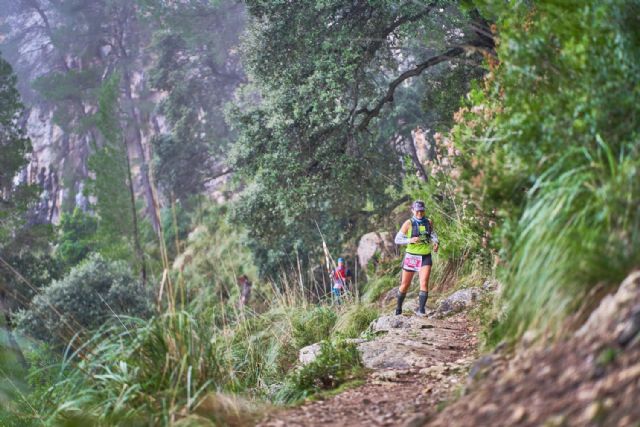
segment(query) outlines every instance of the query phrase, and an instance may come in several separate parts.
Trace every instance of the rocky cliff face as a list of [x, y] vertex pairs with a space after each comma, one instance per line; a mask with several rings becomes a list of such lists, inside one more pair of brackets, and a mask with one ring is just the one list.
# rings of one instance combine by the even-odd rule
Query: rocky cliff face
[[[72, 43], [75, 30], [79, 39], [90, 33], [91, 29], [81, 28], [85, 23], [70, 24], [60, 12], [64, 9], [49, 1], [31, 1], [5, 2], [1, 4], [3, 12], [0, 50], [13, 66], [19, 80], [19, 87], [26, 110], [24, 125], [32, 142], [33, 148], [29, 165], [18, 179], [40, 185], [43, 191], [37, 210], [38, 221], [57, 223], [63, 209], [69, 210], [76, 206], [86, 209], [89, 203], [83, 193], [89, 173], [88, 159], [100, 136], [91, 120], [98, 108], [95, 86], [103, 79], [96, 71], [105, 72], [119, 60], [117, 51], [107, 37], [93, 51], [76, 49], [83, 44], [78, 40], [78, 47]], [[131, 74], [123, 79], [123, 97], [130, 97], [139, 103], [157, 101], [162, 95], [149, 90], [146, 83], [145, 58], [130, 61]], [[130, 112], [136, 116], [140, 148], [132, 141], [128, 144], [132, 157], [139, 166], [148, 163], [148, 141], [156, 133], [161, 131], [160, 120], [152, 115], [142, 116], [135, 106]], [[138, 172], [136, 187], [139, 192], [143, 192], [146, 179]], [[119, 29], [132, 31], [136, 23], [125, 23]], [[103, 34], [116, 33], [117, 29], [103, 30]], [[144, 35], [135, 38], [143, 44]], [[71, 40], [65, 45], [65, 39]]]
[[[70, 0], [0, 0], [0, 52], [12, 65], [18, 77], [18, 85], [26, 111], [24, 123], [33, 146], [30, 164], [19, 177], [21, 181], [39, 184], [43, 190], [37, 213], [38, 221], [57, 223], [61, 213], [76, 206], [86, 209], [89, 204], [83, 191], [90, 176], [89, 157], [103, 142], [103, 136], [96, 122], [100, 89], [110, 76], [118, 75], [118, 110], [121, 130], [132, 165], [135, 189], [143, 203], [145, 216], [157, 227], [157, 222], [150, 164], [152, 159], [151, 142], [155, 135], [172, 133], [175, 122], [181, 120], [179, 113], [169, 121], [163, 111], [163, 104], [172, 97], [175, 86], [184, 82], [179, 75], [166, 83], [153, 85], [163, 71], [166, 75], [182, 64], [185, 69], [184, 74], [200, 82], [224, 75], [231, 83], [218, 85], [223, 99], [217, 106], [221, 112], [224, 96], [230, 97], [235, 87], [243, 78], [242, 73], [221, 73], [227, 65], [237, 72], [237, 63], [227, 59], [243, 26], [243, 6], [198, 5], [210, 9], [211, 14], [198, 17], [193, 10], [177, 11], [175, 16], [166, 15], [191, 5], [167, 5], [163, 2], [148, 2], [143, 5], [123, 0], [108, 1]], [[220, 18], [221, 10], [226, 14], [223, 18], [236, 27], [235, 36], [219, 35], [226, 45], [210, 48], [210, 39], [215, 39], [216, 32], [225, 30], [226, 23], [214, 29], [208, 39], [199, 39], [191, 33], [167, 36], [160, 44], [158, 34], [167, 34], [166, 20], [193, 13], [184, 23], [169, 21], [170, 30], [183, 26], [183, 32], [192, 32], [190, 24], [206, 26]], [[204, 110], [199, 115], [201, 123], [207, 123], [208, 106], [199, 104], [197, 98], [189, 101], [190, 93], [178, 93], [193, 110]], [[202, 71], [195, 67], [206, 63], [205, 76], [197, 75]], [[165, 70], [159, 70], [163, 60], [168, 62]], [[223, 59], [212, 58], [214, 53]]]

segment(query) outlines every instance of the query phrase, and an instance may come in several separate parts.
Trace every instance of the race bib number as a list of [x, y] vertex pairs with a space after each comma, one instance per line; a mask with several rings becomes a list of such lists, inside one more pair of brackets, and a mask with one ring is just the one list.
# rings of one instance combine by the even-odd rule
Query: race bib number
[[403, 268], [410, 271], [419, 271], [422, 265], [422, 256], [420, 255], [415, 255], [407, 253], [405, 256], [403, 264]]

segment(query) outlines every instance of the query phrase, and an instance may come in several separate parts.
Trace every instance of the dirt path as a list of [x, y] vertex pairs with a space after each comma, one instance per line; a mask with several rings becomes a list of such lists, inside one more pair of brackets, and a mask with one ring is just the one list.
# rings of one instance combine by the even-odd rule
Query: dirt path
[[427, 418], [438, 410], [438, 404], [450, 398], [466, 379], [466, 374], [477, 349], [477, 329], [463, 313], [444, 320], [429, 318], [423, 319], [413, 316], [383, 316], [372, 327], [380, 335], [373, 340], [358, 345], [364, 364], [371, 370], [366, 379], [365, 384], [328, 399], [310, 402], [296, 408], [278, 411], [267, 415], [260, 423], [260, 427], [293, 426], [365, 426], [422, 425]]

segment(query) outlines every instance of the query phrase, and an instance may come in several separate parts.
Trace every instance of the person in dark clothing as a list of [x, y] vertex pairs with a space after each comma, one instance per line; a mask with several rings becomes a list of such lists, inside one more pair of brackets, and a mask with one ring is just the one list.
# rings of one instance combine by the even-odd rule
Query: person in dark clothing
[[237, 283], [240, 288], [240, 306], [243, 307], [249, 304], [251, 293], [252, 284], [249, 279], [246, 275], [242, 275], [237, 279]]

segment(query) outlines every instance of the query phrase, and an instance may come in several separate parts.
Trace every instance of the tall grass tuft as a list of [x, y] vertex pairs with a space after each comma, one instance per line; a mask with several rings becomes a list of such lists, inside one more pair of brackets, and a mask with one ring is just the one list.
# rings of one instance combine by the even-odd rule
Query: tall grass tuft
[[369, 327], [372, 321], [378, 318], [380, 313], [377, 307], [371, 305], [359, 303], [355, 303], [346, 308], [337, 321], [334, 328], [334, 334], [343, 338], [356, 338]]
[[[293, 287], [283, 284], [282, 288], [291, 290], [278, 295], [267, 312], [258, 314], [248, 311], [234, 314], [221, 323], [219, 317], [207, 310], [169, 312], [148, 320], [120, 317], [98, 331], [86, 342], [69, 347], [70, 352], [61, 365], [32, 372], [32, 381], [47, 384], [38, 394], [24, 397], [37, 403], [36, 416], [51, 424], [88, 425], [168, 425], [207, 419], [215, 425], [245, 425], [254, 415], [259, 404], [246, 402], [272, 401], [280, 390], [287, 389], [290, 396], [282, 399], [287, 402], [342, 383], [350, 374], [352, 367], [359, 366], [354, 350], [332, 341], [335, 326], [340, 316], [347, 316], [347, 334], [355, 334], [364, 324], [361, 314], [365, 308], [340, 310], [338, 315], [331, 307], [311, 304]], [[302, 376], [296, 368], [298, 351], [302, 346], [321, 341], [329, 343], [327, 353], [313, 368], [317, 374], [326, 373], [320, 385], [310, 379], [311, 371]]]
[[504, 338], [516, 337], [528, 328], [556, 331], [567, 314], [578, 308], [591, 288], [598, 284], [611, 287], [618, 284], [631, 269], [640, 265], [640, 194], [639, 164], [633, 148], [616, 153], [600, 140], [595, 150], [581, 149], [566, 155], [554, 168], [540, 178], [530, 193], [528, 203], [520, 220], [510, 269], [507, 273], [502, 299], [506, 308], [490, 338], [494, 343]]
[[336, 387], [357, 376], [362, 369], [362, 363], [355, 345], [339, 340], [334, 343], [329, 341], [322, 341], [320, 354], [314, 361], [289, 374], [275, 395], [276, 403], [293, 403], [305, 398], [314, 393]]

